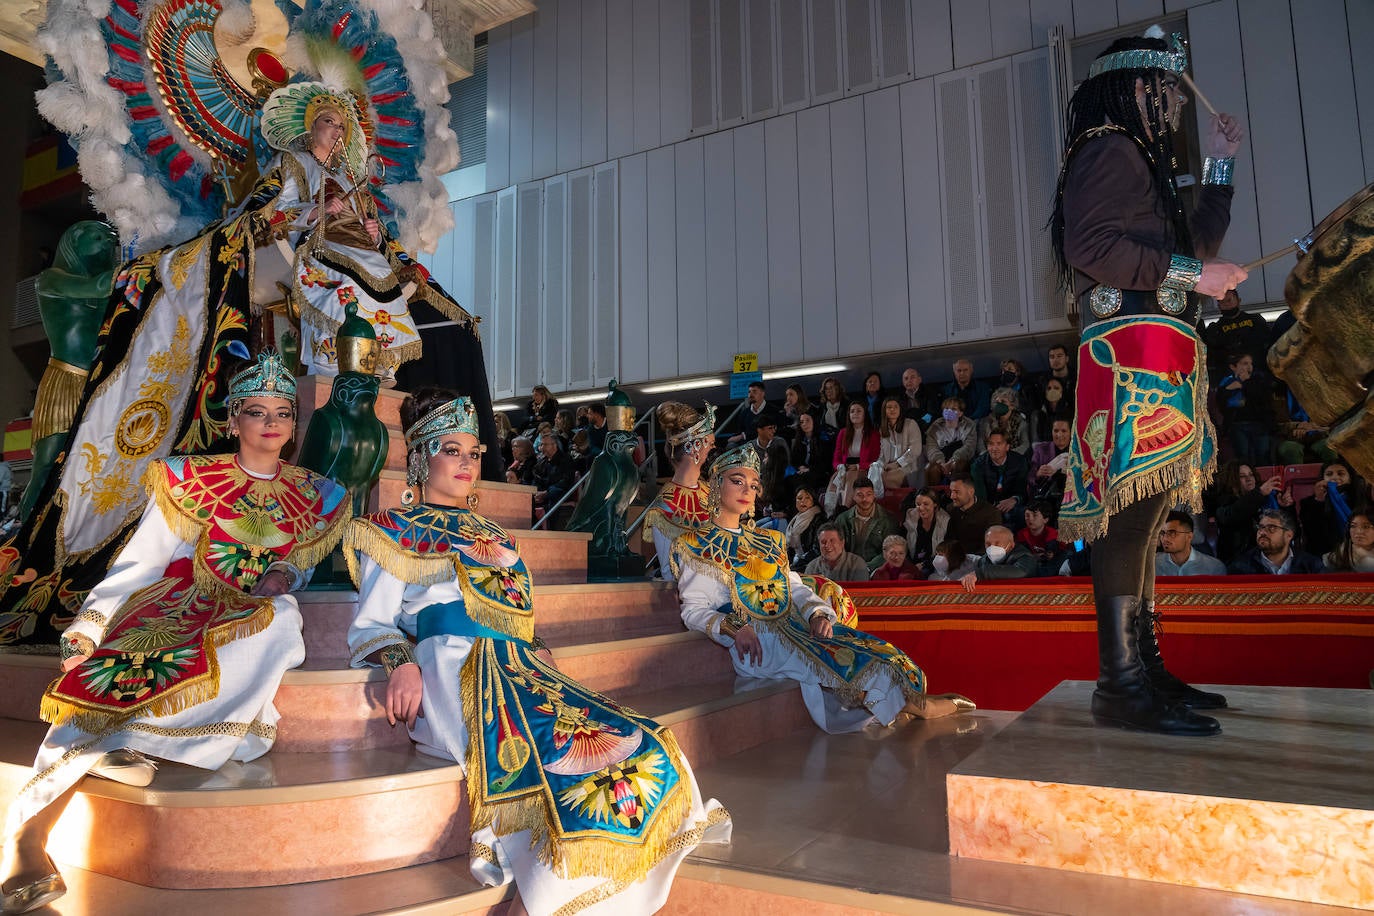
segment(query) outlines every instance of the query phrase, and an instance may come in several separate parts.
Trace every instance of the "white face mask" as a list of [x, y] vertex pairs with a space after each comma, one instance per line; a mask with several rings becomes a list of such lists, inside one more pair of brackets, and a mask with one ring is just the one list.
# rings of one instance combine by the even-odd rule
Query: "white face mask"
[[988, 560], [995, 564], [999, 563], [1004, 560], [1007, 554], [1007, 550], [999, 545], [991, 545], [986, 548], [985, 555]]
[[949, 571], [949, 561], [945, 556], [937, 554], [932, 560], [932, 565], [934, 570], [942, 574], [947, 574]]

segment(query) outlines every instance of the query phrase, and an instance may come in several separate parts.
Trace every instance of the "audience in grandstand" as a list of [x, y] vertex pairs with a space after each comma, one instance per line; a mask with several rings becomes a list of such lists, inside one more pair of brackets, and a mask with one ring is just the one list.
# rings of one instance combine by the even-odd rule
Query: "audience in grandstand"
[[902, 372], [902, 389], [898, 396], [905, 416], [918, 422], [923, 435], [939, 414], [939, 394], [923, 383], [923, 379], [919, 371], [912, 366]]
[[1036, 576], [1037, 563], [1035, 558], [1025, 546], [1015, 543], [1011, 529], [1002, 525], [993, 525], [986, 530], [984, 540], [984, 555], [974, 563], [973, 569], [961, 577], [960, 581], [965, 591], [972, 592], [979, 581], [1014, 579]]
[[1313, 495], [1302, 499], [1299, 508], [1304, 547], [1319, 556], [1333, 550], [1347, 535], [1349, 521], [1354, 513], [1366, 511], [1368, 501], [1367, 488], [1364, 482], [1348, 463], [1339, 458], [1323, 464], [1322, 479], [1316, 482]]
[[1067, 479], [1072, 423], [1071, 419], [1057, 419], [1053, 422], [1050, 441], [1036, 443], [1031, 454], [1028, 483], [1028, 494], [1031, 499], [1043, 500], [1052, 507], [1051, 520], [1057, 519], [1058, 508], [1062, 501]]
[[512, 459], [506, 469], [506, 479], [508, 483], [531, 485], [533, 481], [534, 468], [536, 461], [533, 444], [530, 438], [522, 435], [511, 439]]
[[928, 578], [933, 581], [958, 581], [974, 570], [975, 564], [982, 557], [977, 554], [969, 555], [959, 541], [951, 538], [936, 545], [935, 554], [932, 560], [933, 571]]
[[964, 415], [964, 403], [959, 397], [946, 397], [942, 403], [942, 417], [932, 424], [927, 433], [925, 443], [926, 471], [926, 482], [932, 486], [939, 485], [943, 480], [967, 473], [968, 468], [978, 451], [977, 427], [974, 420]]
[[1327, 570], [1333, 572], [1374, 572], [1374, 521], [1368, 513], [1358, 512], [1352, 514], [1348, 525], [1346, 538], [1333, 550], [1325, 554], [1323, 561]]
[[879, 426], [881, 406], [886, 395], [880, 374], [871, 370], [866, 374], [863, 386], [863, 393], [860, 400], [866, 410], [868, 423], [874, 427]]
[[1207, 361], [1209, 372], [1214, 378], [1224, 374], [1227, 361], [1232, 355], [1239, 353], [1266, 354], [1271, 344], [1271, 332], [1264, 316], [1244, 312], [1240, 307], [1239, 294], [1233, 290], [1216, 302], [1221, 316], [1203, 330], [1202, 337], [1207, 349]]
[[1052, 440], [1053, 425], [1057, 422], [1062, 421], [1071, 425], [1073, 420], [1074, 408], [1072, 389], [1063, 381], [1057, 378], [1050, 378], [1044, 382], [1044, 386], [1041, 392], [1042, 402], [1038, 408], [1030, 413], [1031, 439], [1035, 444]]
[[1289, 512], [1278, 509], [1264, 509], [1259, 512], [1255, 532], [1255, 545], [1228, 565], [1229, 573], [1254, 575], [1271, 574], [1307, 574], [1323, 572], [1322, 562], [1318, 557], [1294, 547], [1296, 526]]
[[873, 570], [870, 576], [871, 581], [917, 580], [922, 577], [918, 569], [907, 557], [905, 540], [901, 535], [893, 534], [884, 539], [880, 557], [881, 561]]
[[[1039, 406], [1041, 402], [1039, 385], [1027, 375], [1024, 365], [1017, 359], [1007, 358], [1001, 362], [1001, 375], [999, 379], [999, 387], [1008, 388], [1015, 392], [1019, 400], [1020, 409], [1028, 413]], [[994, 390], [994, 401], [997, 394]]]
[[817, 575], [841, 582], [866, 580], [869, 575], [869, 570], [863, 558], [846, 550], [844, 535], [835, 524], [826, 523], [819, 528], [817, 539], [819, 555], [806, 566], [805, 571], [806, 575]]
[[781, 420], [782, 425], [778, 433], [790, 443], [794, 443], [797, 439], [802, 416], [809, 416], [814, 422], [814, 408], [801, 385], [794, 383], [787, 386], [785, 393]]
[[728, 438], [728, 445], [734, 445], [741, 443], [754, 436], [758, 418], [768, 410], [765, 385], [760, 381], [749, 382], [745, 404], [738, 414], [739, 431]]
[[854, 483], [852, 489], [853, 505], [836, 516], [834, 523], [843, 535], [848, 550], [860, 556], [866, 564], [881, 556], [885, 538], [897, 533], [897, 525], [885, 509], [878, 505], [873, 482], [869, 478], [860, 476]]
[[823, 436], [831, 439], [847, 421], [849, 401], [839, 381], [833, 377], [826, 377], [822, 383], [818, 410]]
[[1019, 527], [1029, 478], [1029, 467], [1024, 456], [1010, 449], [1006, 433], [994, 428], [985, 441], [986, 450], [971, 464], [970, 473], [978, 499], [991, 504], [1001, 514], [1001, 520]]
[[1003, 434], [1010, 449], [1024, 456], [1029, 454], [1031, 447], [1030, 425], [1026, 416], [1019, 408], [1020, 399], [1016, 391], [1008, 387], [997, 388], [992, 396], [990, 413], [979, 421], [979, 441], [985, 449], [990, 434], [995, 431]]
[[756, 517], [762, 518], [772, 513], [787, 510], [791, 501], [786, 480], [790, 459], [789, 449], [781, 438], [777, 436], [778, 419], [771, 411], [763, 411], [755, 418], [753, 426], [755, 435], [753, 445], [761, 452], [763, 463], [760, 483], [763, 491], [755, 510]]
[[949, 513], [940, 505], [941, 494], [933, 488], [923, 488], [915, 493], [912, 505], [905, 514], [905, 525], [908, 555], [920, 571], [922, 578], [931, 575], [935, 568], [932, 562], [937, 545], [946, 540], [950, 521]]
[[539, 424], [546, 422], [552, 424], [558, 412], [558, 402], [546, 386], [539, 384], [532, 388], [530, 401], [527, 403], [525, 424], [523, 428], [527, 434], [538, 429]]
[[954, 362], [952, 367], [954, 378], [944, 388], [944, 398], [957, 397], [963, 402], [965, 411], [972, 420], [979, 420], [989, 413], [991, 390], [987, 384], [981, 380], [974, 378], [974, 365], [968, 358], [960, 358]]
[[1065, 393], [1065, 400], [1071, 404], [1076, 378], [1070, 362], [1070, 356], [1067, 346], [1060, 344], [1055, 344], [1048, 348], [1047, 355], [1048, 370], [1040, 379], [1040, 388], [1042, 393], [1046, 391], [1049, 379], [1056, 379], [1063, 385]]
[[588, 455], [593, 459], [603, 451], [608, 431], [605, 406], [599, 402], [588, 405], [587, 415], [588, 419], [587, 431], [588, 435]]
[[906, 416], [897, 397], [887, 396], [882, 403], [880, 420], [878, 424], [883, 484], [889, 488], [908, 487], [910, 481], [923, 474], [922, 462], [924, 451], [919, 422]]
[[1160, 549], [1156, 556], [1156, 576], [1169, 576], [1225, 575], [1227, 570], [1223, 562], [1196, 549], [1193, 542], [1194, 522], [1188, 513], [1176, 510], [1169, 512], [1159, 536]]
[[790, 450], [790, 465], [793, 469], [798, 485], [805, 485], [817, 493], [823, 492], [833, 470], [833, 448], [823, 440], [816, 418], [810, 413], [802, 413], [798, 418], [797, 433]]
[[950, 504], [947, 510], [950, 518], [948, 529], [949, 537], [960, 542], [966, 554], [978, 554], [984, 548], [984, 536], [988, 528], [1002, 523], [1002, 515], [998, 509], [986, 502], [979, 499], [973, 481], [967, 475], [954, 477], [949, 486]]
[[804, 569], [819, 554], [818, 537], [819, 530], [825, 523], [825, 516], [816, 499], [816, 491], [809, 486], [801, 485], [796, 488], [794, 499], [795, 511], [785, 530], [790, 565], [795, 570]]
[[1036, 500], [1027, 504], [1024, 514], [1024, 527], [1015, 532], [1016, 543], [1027, 548], [1035, 559], [1037, 576], [1055, 576], [1062, 561], [1063, 550], [1058, 538], [1058, 531], [1050, 522], [1054, 514], [1054, 507], [1042, 500]]
[[1216, 400], [1221, 419], [1221, 430], [1229, 442], [1236, 459], [1254, 466], [1269, 464], [1272, 459], [1276, 421], [1272, 378], [1258, 369], [1250, 352], [1232, 354], [1227, 361], [1229, 371], [1219, 379], [1216, 390]]
[[562, 442], [556, 435], [550, 434], [543, 437], [540, 444], [540, 456], [533, 469], [531, 482], [536, 489], [534, 496], [534, 505], [540, 507], [553, 506], [573, 484], [574, 477], [571, 459], [563, 450]]

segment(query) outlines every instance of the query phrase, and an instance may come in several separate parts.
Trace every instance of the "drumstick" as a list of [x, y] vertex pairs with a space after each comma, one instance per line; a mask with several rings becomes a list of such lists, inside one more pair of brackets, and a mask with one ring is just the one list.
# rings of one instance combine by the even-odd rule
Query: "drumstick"
[[1294, 243], [1248, 264], [1242, 265], [1242, 269], [1249, 273], [1269, 263], [1294, 252], [1298, 250], [1298, 244]]
[[1195, 82], [1187, 72], [1183, 71], [1180, 75], [1187, 85], [1195, 98], [1214, 116], [1220, 117], [1219, 112], [1201, 91]]

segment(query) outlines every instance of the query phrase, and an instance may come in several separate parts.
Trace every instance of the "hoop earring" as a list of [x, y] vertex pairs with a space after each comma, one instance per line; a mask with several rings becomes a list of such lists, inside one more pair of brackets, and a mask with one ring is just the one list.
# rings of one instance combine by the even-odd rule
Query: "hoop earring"
[[477, 491], [476, 485], [468, 496], [466, 500], [467, 506], [470, 511], [476, 511], [480, 504], [480, 495]]

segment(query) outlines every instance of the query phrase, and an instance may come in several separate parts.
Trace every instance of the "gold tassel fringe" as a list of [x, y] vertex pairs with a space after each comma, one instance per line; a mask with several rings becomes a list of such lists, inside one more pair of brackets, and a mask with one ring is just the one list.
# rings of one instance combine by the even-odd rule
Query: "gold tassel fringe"
[[32, 424], [32, 441], [37, 442], [51, 435], [65, 432], [74, 420], [84, 386], [88, 375], [87, 371], [60, 361], [54, 358], [50, 358], [41, 378], [36, 396]]
[[675, 837], [690, 827], [684, 823], [693, 805], [690, 788], [681, 765], [682, 753], [672, 733], [662, 726], [654, 734], [660, 739], [677, 776], [677, 785], [657, 804], [646, 832], [634, 843], [599, 837], [557, 837], [549, 810], [552, 802], [541, 792], [497, 802], [484, 801], [480, 775], [484, 772], [481, 708], [477, 694], [479, 657], [489, 651], [490, 640], [479, 639], [465, 662], [460, 679], [460, 694], [469, 740], [465, 761], [472, 833], [490, 827], [499, 838], [529, 830], [531, 850], [561, 878], [604, 876], [626, 884], [639, 880], [676, 848]]

